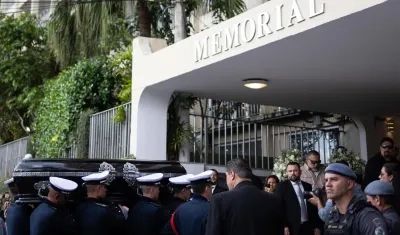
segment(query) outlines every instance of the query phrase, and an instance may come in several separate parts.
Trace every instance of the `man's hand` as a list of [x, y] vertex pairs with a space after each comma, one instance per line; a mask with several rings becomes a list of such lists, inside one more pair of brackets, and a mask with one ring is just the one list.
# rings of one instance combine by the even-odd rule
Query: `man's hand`
[[314, 231], [314, 235], [321, 235], [321, 233], [319, 229], [317, 228], [315, 228]]
[[286, 227], [284, 229], [284, 235], [290, 235], [289, 229], [290, 228]]
[[322, 204], [321, 200], [313, 193], [312, 192], [310, 193], [312, 196], [312, 198], [308, 199], [308, 203], [309, 202], [314, 205], [318, 207], [318, 210], [324, 207]]

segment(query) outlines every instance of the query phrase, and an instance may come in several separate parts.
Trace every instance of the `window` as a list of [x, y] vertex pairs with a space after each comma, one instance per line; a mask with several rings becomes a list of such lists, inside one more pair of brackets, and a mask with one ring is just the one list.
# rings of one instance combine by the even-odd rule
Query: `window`
[[314, 150], [318, 151], [320, 154], [322, 163], [327, 163], [332, 153], [337, 147], [339, 144], [339, 128], [329, 130], [312, 130], [302, 131], [295, 133], [290, 134], [290, 146], [293, 150], [293, 148], [297, 148], [301, 150], [304, 157], [309, 151]]

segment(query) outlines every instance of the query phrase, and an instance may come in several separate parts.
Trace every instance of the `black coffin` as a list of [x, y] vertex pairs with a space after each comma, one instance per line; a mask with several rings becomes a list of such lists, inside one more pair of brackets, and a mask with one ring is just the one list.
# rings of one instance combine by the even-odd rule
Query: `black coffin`
[[[63, 178], [75, 181], [79, 185], [78, 189], [72, 196], [71, 200], [78, 201], [82, 199], [85, 195], [85, 191], [81, 177], [104, 170], [109, 170], [114, 179], [108, 188], [107, 194], [109, 199], [117, 203], [130, 204], [136, 200], [137, 196], [137, 187], [136, 178], [142, 176], [154, 173], [164, 173], [163, 187], [168, 184], [168, 178], [186, 174], [186, 170], [179, 162], [165, 161], [147, 161], [125, 160], [99, 159], [27, 159], [22, 161], [14, 168], [13, 177], [19, 191], [20, 195], [18, 202], [29, 204], [36, 204], [42, 201], [41, 197], [37, 194], [40, 188], [41, 195], [46, 196], [49, 177], [54, 176]], [[169, 191], [165, 188], [161, 190], [164, 194]], [[161, 196], [161, 200], [167, 196]]]

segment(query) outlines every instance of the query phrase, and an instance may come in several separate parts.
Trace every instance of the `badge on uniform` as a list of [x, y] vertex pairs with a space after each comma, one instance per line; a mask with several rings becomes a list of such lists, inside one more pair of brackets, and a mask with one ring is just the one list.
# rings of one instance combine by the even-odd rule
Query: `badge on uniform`
[[385, 235], [385, 233], [382, 227], [377, 227], [374, 232], [375, 235]]

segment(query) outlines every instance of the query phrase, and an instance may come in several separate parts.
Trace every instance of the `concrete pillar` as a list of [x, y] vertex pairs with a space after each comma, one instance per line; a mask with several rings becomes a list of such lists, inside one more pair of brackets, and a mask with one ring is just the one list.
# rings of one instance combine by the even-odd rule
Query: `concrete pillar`
[[357, 116], [355, 117], [351, 117], [358, 127], [360, 139], [360, 154], [363, 159], [366, 160], [370, 158], [376, 154], [379, 150], [379, 144], [382, 137], [386, 136], [384, 125], [383, 121], [380, 121], [373, 116]]
[[166, 145], [167, 123], [167, 114], [170, 98], [173, 92], [173, 88], [169, 89], [156, 89], [148, 84], [150, 79], [147, 74], [149, 69], [154, 69], [154, 67], [142, 67], [138, 61], [160, 49], [166, 47], [166, 40], [138, 37], [133, 40], [132, 47], [133, 47], [132, 60], [133, 77], [132, 86], [132, 107], [131, 130], [131, 134], [130, 153], [134, 155], [138, 160], [167, 160]]
[[166, 144], [167, 142], [166, 136], [167, 130], [167, 115], [169, 100], [173, 91], [158, 91], [147, 87], [145, 88], [139, 88], [132, 91], [132, 112], [131, 135], [131, 153], [135, 156], [137, 160], [167, 160]]

